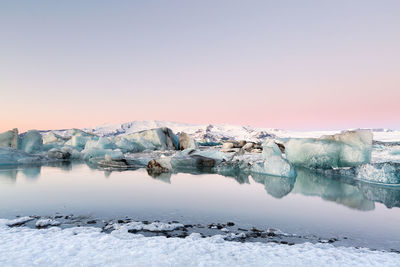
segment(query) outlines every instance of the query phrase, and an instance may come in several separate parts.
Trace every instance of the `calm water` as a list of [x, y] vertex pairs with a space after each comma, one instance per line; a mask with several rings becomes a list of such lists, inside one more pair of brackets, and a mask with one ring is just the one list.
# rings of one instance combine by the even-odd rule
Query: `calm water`
[[178, 220], [186, 223], [205, 223], [233, 221], [238, 225], [246, 227], [274, 227], [290, 233], [345, 237], [357, 244], [373, 248], [400, 249], [400, 187], [386, 187], [345, 179], [326, 177], [300, 170], [296, 179], [262, 176], [226, 177], [214, 174], [203, 174], [197, 175], [181, 173], [153, 178], [144, 170], [117, 172], [111, 173], [93, 169], [84, 164], [53, 167], [49, 166], [0, 170], [0, 218], [13, 218], [17, 215], [52, 215], [56, 213], [82, 215], [90, 215], [97, 218], [117, 218], [127, 216], [140, 220]]

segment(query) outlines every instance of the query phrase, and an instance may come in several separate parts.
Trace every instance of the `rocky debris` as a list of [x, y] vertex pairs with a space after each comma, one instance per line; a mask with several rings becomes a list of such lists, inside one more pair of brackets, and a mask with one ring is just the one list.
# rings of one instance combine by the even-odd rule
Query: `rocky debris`
[[195, 149], [199, 147], [198, 146], [195, 140], [186, 133], [184, 132], [182, 132], [179, 136], [179, 150], [191, 149]]
[[16, 128], [12, 129], [14, 130], [5, 131], [7, 132], [0, 133], [0, 147], [13, 148], [15, 149], [18, 148], [18, 129]]
[[125, 169], [129, 167], [129, 164], [125, 158], [119, 159], [112, 159], [112, 157], [108, 154], [106, 154], [104, 158], [104, 160], [99, 160], [97, 163], [99, 167], [108, 168], [121, 169]]
[[168, 173], [172, 171], [172, 168], [170, 162], [166, 159], [153, 159], [147, 164], [146, 168], [149, 174], [155, 175], [163, 173]]
[[285, 152], [285, 146], [281, 143], [275, 141], [275, 143], [279, 148], [280, 149], [282, 154], [286, 153]]
[[50, 150], [49, 150], [47, 154], [48, 158], [55, 159], [65, 160], [70, 158], [71, 157], [71, 153], [67, 152], [69, 151], [64, 151], [54, 148]]
[[205, 157], [200, 155], [193, 155], [191, 156], [194, 160], [195, 158], [196, 166], [203, 167], [214, 167], [215, 165], [215, 160], [210, 158]]
[[231, 142], [227, 142], [223, 143], [221, 151], [224, 150], [228, 150], [234, 148], [234, 144]]

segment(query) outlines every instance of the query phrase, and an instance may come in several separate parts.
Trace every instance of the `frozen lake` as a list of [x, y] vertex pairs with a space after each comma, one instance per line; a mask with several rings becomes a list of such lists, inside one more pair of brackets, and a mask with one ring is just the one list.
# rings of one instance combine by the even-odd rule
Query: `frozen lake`
[[12, 218], [31, 215], [50, 216], [57, 214], [89, 215], [94, 218], [121, 218], [127, 216], [136, 220], [154, 220], [169, 221], [174, 220], [185, 223], [225, 223], [230, 220], [240, 227], [276, 228], [288, 233], [345, 238], [349, 245], [361, 246], [380, 249], [393, 249], [400, 250], [400, 187], [389, 187], [357, 181], [347, 178], [328, 177], [300, 170], [296, 179], [267, 176], [226, 177], [215, 174], [191, 174], [183, 173], [150, 177], [144, 169], [120, 172], [107, 172], [91, 168], [85, 164], [67, 164], [54, 167], [48, 166], [0, 170], [0, 218]]

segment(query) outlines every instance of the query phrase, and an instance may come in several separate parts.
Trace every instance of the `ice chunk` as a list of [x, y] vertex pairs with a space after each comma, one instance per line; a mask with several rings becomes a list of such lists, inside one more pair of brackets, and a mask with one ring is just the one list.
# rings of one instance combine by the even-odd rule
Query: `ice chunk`
[[377, 164], [367, 164], [357, 167], [356, 172], [358, 180], [359, 179], [375, 182], [389, 184], [400, 184], [400, 164], [390, 163], [379, 163]]
[[325, 169], [339, 167], [351, 167], [360, 165], [369, 162], [371, 158], [372, 144], [372, 132], [364, 130], [360, 130], [358, 131], [350, 131], [339, 134], [327, 136], [324, 136], [318, 139], [311, 138], [305, 139], [290, 139], [285, 145], [285, 151], [288, 161], [293, 164], [303, 166], [310, 168], [320, 168]]
[[150, 175], [157, 175], [163, 173], [167, 173], [172, 172], [171, 159], [172, 158], [161, 158], [157, 159], [154, 159], [149, 162], [146, 167], [147, 170]]
[[85, 150], [94, 149], [114, 149], [115, 147], [115, 145], [109, 138], [105, 137], [101, 137], [98, 139], [93, 139], [87, 140], [86, 144], [85, 145]]
[[51, 226], [56, 226], [60, 225], [60, 222], [55, 220], [49, 219], [39, 219], [38, 221], [37, 219], [35, 226], [38, 228], [45, 228]]
[[146, 130], [139, 132], [116, 137], [116, 139], [123, 138], [134, 141], [138, 143], [143, 145], [146, 149], [155, 150], [161, 149], [166, 150], [170, 149], [174, 150], [178, 149], [178, 145], [179, 141], [178, 137], [172, 132], [172, 130], [166, 127], [161, 127], [163, 128], [159, 128], [148, 130]]
[[321, 137], [320, 139], [325, 140], [332, 140], [342, 144], [339, 157], [339, 167], [346, 167], [355, 166], [366, 163], [369, 163], [371, 159], [372, 144], [373, 136], [372, 132], [368, 130], [358, 130], [356, 131], [346, 131], [342, 133], [333, 135], [329, 135]]
[[122, 149], [120, 150], [126, 153], [126, 152], [130, 152], [135, 153], [144, 151], [146, 148], [146, 146], [134, 140], [129, 140], [126, 138], [122, 138], [124, 137], [115, 139], [115, 144], [117, 148]]
[[0, 148], [0, 166], [12, 165], [29, 164], [39, 163], [45, 160], [42, 157], [35, 155], [28, 154], [22, 151], [13, 149], [11, 148]]
[[186, 133], [184, 132], [182, 132], [179, 136], [179, 148], [180, 150], [189, 149], [197, 149], [198, 147], [198, 146], [195, 140]]
[[120, 149], [116, 149], [114, 150], [110, 149], [106, 149], [88, 148], [90, 149], [86, 149], [81, 152], [82, 155], [84, 160], [88, 160], [92, 159], [99, 158], [103, 159], [107, 153], [111, 158], [113, 160], [120, 160], [124, 158], [124, 156]]
[[253, 165], [251, 171], [255, 173], [267, 174], [269, 175], [285, 177], [295, 177], [296, 173], [294, 168], [287, 160], [282, 157], [282, 153], [280, 149], [277, 145], [273, 140], [269, 139], [263, 145], [263, 153], [262, 151], [263, 158], [263, 162], [259, 162]]
[[68, 138], [63, 137], [51, 131], [41, 137], [43, 138], [43, 144], [58, 144], [60, 145], [65, 143], [68, 139]]
[[68, 145], [78, 149], [81, 150], [85, 147], [87, 141], [92, 140], [97, 140], [98, 138], [98, 136], [86, 132], [78, 129], [73, 129], [71, 139], [66, 142], [65, 145]]
[[24, 134], [19, 143], [19, 149], [24, 151], [27, 153], [31, 153], [40, 151], [43, 145], [43, 140], [41, 134], [36, 130], [31, 130]]
[[8, 220], [6, 224], [6, 225], [10, 227], [19, 226], [23, 225], [28, 222], [34, 220], [34, 218], [29, 216], [25, 216], [23, 217], [19, 217], [15, 219], [11, 220]]
[[15, 148], [15, 150], [18, 146], [18, 129], [16, 128], [12, 129], [14, 130], [10, 130], [0, 134], [0, 147], [6, 147]]

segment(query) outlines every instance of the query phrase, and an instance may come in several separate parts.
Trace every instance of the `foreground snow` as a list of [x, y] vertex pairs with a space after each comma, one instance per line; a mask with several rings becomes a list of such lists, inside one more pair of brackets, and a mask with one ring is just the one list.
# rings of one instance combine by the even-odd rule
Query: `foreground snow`
[[184, 239], [159, 237], [144, 237], [140, 235], [132, 234], [119, 230], [110, 234], [101, 233], [99, 228], [85, 227], [78, 227], [61, 230], [57, 227], [39, 230], [23, 227], [11, 228], [7, 226], [8, 220], [0, 220], [0, 266], [29, 266], [34, 265], [69, 266], [116, 265], [155, 266], [305, 266], [398, 266], [400, 262], [400, 254], [362, 249], [336, 247], [326, 244], [313, 244], [307, 243], [290, 246], [286, 245], [255, 243], [244, 243], [224, 241], [221, 235], [208, 238], [201, 238], [199, 234], [193, 234]]

